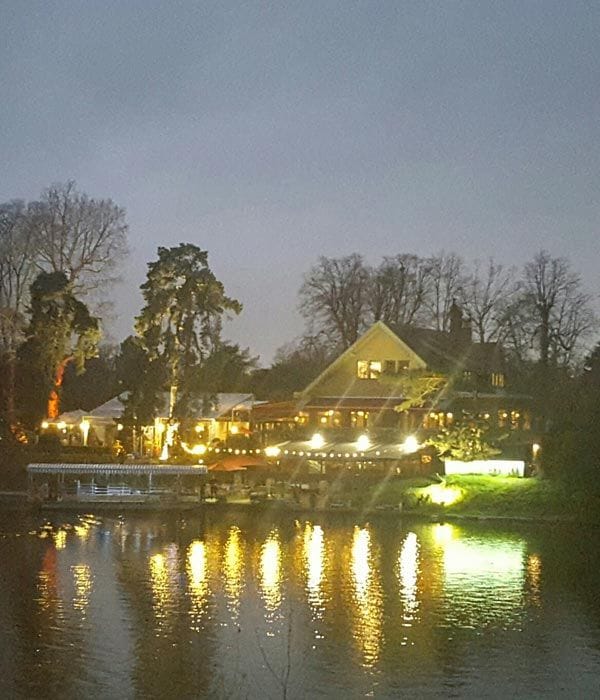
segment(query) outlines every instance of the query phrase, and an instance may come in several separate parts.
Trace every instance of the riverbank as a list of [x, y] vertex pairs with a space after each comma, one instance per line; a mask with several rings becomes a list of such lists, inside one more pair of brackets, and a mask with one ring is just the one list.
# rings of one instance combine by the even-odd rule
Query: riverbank
[[[429, 519], [493, 519], [550, 522], [562, 521], [600, 524], [600, 487], [594, 483], [568, 482], [553, 479], [488, 476], [464, 476], [404, 478], [394, 475], [378, 475], [368, 472], [341, 472], [312, 478], [309, 490], [290, 489], [290, 476], [275, 469], [268, 475], [274, 483], [273, 493], [275, 498], [255, 500], [232, 493], [222, 497], [218, 505], [241, 507], [284, 507], [299, 513], [333, 511], [367, 515], [386, 513], [394, 517], [402, 514]], [[25, 497], [26, 479], [25, 464], [38, 456], [32, 449], [17, 448], [0, 454], [0, 488], [5, 495], [0, 495], [0, 509], [31, 508]], [[77, 508], [95, 508], [94, 502], [69, 506]], [[113, 504], [117, 508], [128, 508], [126, 504]], [[153, 508], [161, 509], [160, 505], [152, 504]], [[303, 478], [295, 474], [295, 480]]]
[[368, 507], [371, 503], [375, 508], [396, 507], [402, 510], [434, 517], [462, 519], [501, 519], [600, 523], [600, 491], [596, 486], [586, 488], [551, 479], [472, 475], [474, 476], [456, 476], [427, 480], [390, 480], [385, 483], [372, 485], [367, 491], [357, 493], [357, 506]]
[[[93, 512], [184, 511], [232, 509], [289, 512], [301, 517], [324, 513], [338, 513], [370, 518], [379, 516], [391, 518], [409, 517], [432, 521], [459, 520], [600, 524], [600, 492], [594, 490], [580, 491], [559, 482], [544, 479], [478, 476], [455, 476], [444, 479], [401, 479], [396, 477], [379, 481], [362, 478], [349, 478], [336, 485], [335, 494], [307, 495], [296, 500], [279, 495], [255, 500], [235, 494], [205, 501], [135, 503], [96, 501], [69, 501], [45, 503], [44, 510]], [[0, 509], [5, 510], [37, 510], [41, 505], [28, 503], [24, 492], [0, 492]]]

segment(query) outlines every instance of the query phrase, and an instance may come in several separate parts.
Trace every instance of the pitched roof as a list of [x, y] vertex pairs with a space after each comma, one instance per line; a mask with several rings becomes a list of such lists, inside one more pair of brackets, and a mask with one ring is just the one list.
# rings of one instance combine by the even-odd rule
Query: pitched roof
[[400, 338], [417, 354], [423, 359], [431, 370], [447, 373], [459, 370], [478, 372], [504, 371], [504, 359], [501, 346], [497, 343], [475, 343], [463, 335], [405, 325], [391, 328], [394, 333]]
[[[214, 419], [229, 414], [233, 411], [248, 411], [252, 409], [254, 398], [252, 394], [232, 393], [218, 393], [213, 396], [214, 401], [205, 404], [201, 398], [192, 402], [192, 411], [197, 419]], [[99, 420], [115, 420], [121, 418], [123, 411], [123, 403], [128, 391], [118, 396], [114, 397], [87, 414]], [[158, 412], [159, 417], [167, 418], [169, 395], [166, 391], [161, 398], [162, 407]]]

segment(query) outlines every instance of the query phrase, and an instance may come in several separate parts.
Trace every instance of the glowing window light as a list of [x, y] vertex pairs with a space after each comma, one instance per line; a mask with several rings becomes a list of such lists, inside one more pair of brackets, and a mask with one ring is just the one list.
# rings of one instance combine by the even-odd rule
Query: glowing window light
[[264, 451], [266, 456], [269, 457], [278, 457], [281, 451], [279, 447], [275, 446], [267, 446]]
[[238, 434], [239, 430], [238, 426], [234, 425], [233, 424], [230, 428], [229, 432], [233, 435]]
[[359, 451], [363, 451], [368, 450], [371, 445], [370, 440], [367, 434], [363, 434], [359, 436], [356, 442]]
[[408, 435], [402, 444], [402, 449], [405, 453], [410, 454], [416, 452], [419, 448], [419, 443], [417, 439], [414, 435]]
[[67, 426], [66, 422], [62, 421], [61, 421], [57, 423], [57, 428], [60, 430], [64, 430], [68, 427]]
[[316, 432], [312, 437], [309, 443], [311, 448], [317, 450], [323, 447], [325, 441], [322, 435]]
[[124, 425], [121, 423], [117, 423], [117, 431], [121, 432], [124, 428]]
[[41, 426], [42, 429], [44, 430], [48, 429], [49, 425], [49, 422], [47, 421], [42, 421]]
[[204, 426], [201, 424], [197, 424], [194, 429], [196, 433], [199, 433], [204, 431]]

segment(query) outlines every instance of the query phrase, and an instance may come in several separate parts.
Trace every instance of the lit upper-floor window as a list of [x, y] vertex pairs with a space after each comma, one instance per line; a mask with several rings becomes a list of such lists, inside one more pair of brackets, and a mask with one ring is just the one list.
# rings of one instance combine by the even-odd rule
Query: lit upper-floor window
[[360, 379], [378, 379], [382, 371], [382, 361], [366, 360], [357, 360], [357, 377]]
[[501, 388], [505, 386], [505, 374], [496, 372], [491, 374], [491, 382], [492, 386]]

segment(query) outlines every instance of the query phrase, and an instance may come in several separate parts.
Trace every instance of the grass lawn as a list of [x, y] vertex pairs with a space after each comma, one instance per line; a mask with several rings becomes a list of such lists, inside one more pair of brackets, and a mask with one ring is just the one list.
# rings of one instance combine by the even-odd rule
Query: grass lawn
[[402, 502], [405, 510], [418, 510], [424, 513], [482, 516], [529, 517], [565, 517], [600, 521], [600, 492], [596, 489], [585, 489], [572, 487], [562, 482], [545, 479], [474, 475], [470, 476], [451, 476], [440, 479], [404, 479], [394, 478], [371, 484], [359, 493], [359, 506], [397, 506]]

